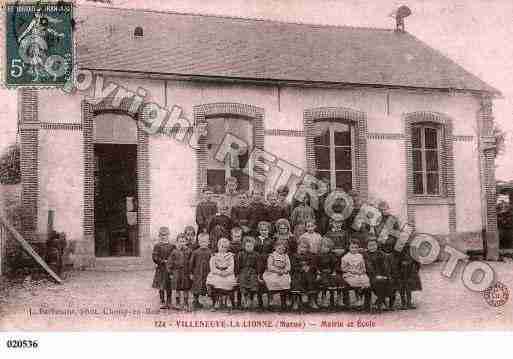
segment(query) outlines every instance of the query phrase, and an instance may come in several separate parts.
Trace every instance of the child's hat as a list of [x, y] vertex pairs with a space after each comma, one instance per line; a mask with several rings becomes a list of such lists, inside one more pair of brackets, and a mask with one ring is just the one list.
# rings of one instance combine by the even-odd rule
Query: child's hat
[[238, 182], [237, 178], [232, 176], [228, 177], [226, 180], [226, 184], [230, 183], [234, 184], [233, 183], [237, 184]]
[[289, 189], [286, 185], [282, 185], [278, 187], [277, 192], [279, 194], [287, 194], [289, 193]]
[[166, 236], [170, 234], [169, 228], [167, 226], [163, 226], [159, 228], [159, 236]]
[[189, 225], [184, 228], [184, 233], [188, 232], [192, 232], [191, 231], [195, 233], [195, 228], [193, 226]]
[[385, 201], [383, 200], [378, 203], [378, 209], [382, 210], [389, 209], [390, 209], [390, 207], [388, 203]]
[[261, 228], [265, 228], [270, 229], [271, 227], [271, 223], [266, 221], [261, 221], [258, 223], [258, 227], [259, 229]]

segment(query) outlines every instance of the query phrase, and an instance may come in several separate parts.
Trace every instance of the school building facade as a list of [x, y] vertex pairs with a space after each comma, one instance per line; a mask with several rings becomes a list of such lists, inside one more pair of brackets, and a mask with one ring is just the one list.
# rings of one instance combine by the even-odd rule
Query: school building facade
[[239, 177], [242, 189], [252, 189], [253, 181], [244, 177], [237, 168], [215, 160], [214, 155], [227, 131], [236, 134], [252, 148], [260, 148], [316, 176], [327, 178], [332, 186], [357, 190], [363, 197], [374, 196], [387, 201], [402, 223], [410, 222], [417, 231], [433, 234], [463, 250], [486, 248], [490, 259], [498, 258], [492, 101], [499, 92], [408, 33], [393, 30], [295, 24], [270, 21], [108, 8], [79, 7], [76, 33], [77, 69], [104, 79], [104, 89], [111, 83], [145, 97], [145, 103], [152, 102], [168, 109], [178, 105], [191, 124], [190, 132], [200, 124], [207, 124], [206, 135], [200, 137], [198, 147], [164, 134], [149, 134], [136, 124], [142, 113], [130, 111], [134, 98], [119, 101], [95, 99], [94, 85], [88, 90], [69, 93], [51, 89], [24, 89], [19, 91], [19, 125], [22, 150], [22, 201], [25, 209], [24, 236], [35, 243], [45, 238], [48, 210], [55, 211], [54, 227], [75, 243], [73, 260], [77, 266], [90, 267], [106, 265], [130, 266], [148, 262], [159, 226], [168, 225], [174, 235], [193, 222], [199, 191], [206, 186], [222, 187], [227, 176]]

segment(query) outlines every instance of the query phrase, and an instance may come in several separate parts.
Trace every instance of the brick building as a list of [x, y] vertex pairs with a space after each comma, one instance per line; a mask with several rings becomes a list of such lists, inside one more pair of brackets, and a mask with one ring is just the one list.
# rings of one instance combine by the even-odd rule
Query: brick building
[[[145, 116], [131, 111], [129, 99], [97, 101], [93, 91], [19, 90], [23, 182], [24, 236], [36, 242], [46, 228], [48, 209], [55, 210], [55, 229], [66, 232], [76, 244], [75, 260], [83, 266], [117, 263], [123, 265], [147, 261], [159, 226], [168, 224], [174, 234], [193, 221], [199, 191], [207, 185], [222, 186], [227, 175], [238, 176], [244, 190], [254, 187], [253, 181], [212, 158], [226, 131], [232, 132], [245, 141], [319, 177], [327, 177], [332, 186], [356, 189], [362, 196], [373, 195], [386, 199], [401, 220], [413, 224], [417, 231], [432, 233], [462, 249], [474, 249], [486, 243], [490, 258], [498, 258], [494, 164], [492, 99], [500, 93], [406, 31], [299, 24], [260, 20], [136, 10], [79, 7], [76, 33], [77, 69], [106, 79], [101, 85], [116, 84], [168, 109], [179, 105], [184, 118], [190, 119], [191, 127], [184, 127], [185, 133], [203, 122], [209, 127], [196, 149], [165, 134], [150, 135], [131, 121]], [[122, 236], [130, 246], [112, 248], [115, 236]]]

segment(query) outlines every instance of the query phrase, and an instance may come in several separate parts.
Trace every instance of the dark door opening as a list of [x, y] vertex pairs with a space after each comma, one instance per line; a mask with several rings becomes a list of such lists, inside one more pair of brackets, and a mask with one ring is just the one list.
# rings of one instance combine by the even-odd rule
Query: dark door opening
[[95, 162], [95, 191], [94, 195], [95, 205], [95, 256], [100, 257], [139, 256], [137, 215], [137, 145], [131, 144], [94, 144]]

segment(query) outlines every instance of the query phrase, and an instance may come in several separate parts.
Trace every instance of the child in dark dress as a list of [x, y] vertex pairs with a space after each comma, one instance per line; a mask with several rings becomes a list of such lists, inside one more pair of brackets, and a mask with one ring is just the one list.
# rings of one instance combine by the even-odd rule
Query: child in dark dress
[[249, 235], [250, 231], [250, 220], [251, 210], [248, 195], [247, 193], [241, 193], [239, 196], [238, 204], [233, 207], [231, 211], [231, 217], [234, 224], [235, 225], [241, 228], [243, 232], [243, 236]]
[[[288, 213], [288, 209], [282, 205], [278, 202], [278, 195], [274, 192], [270, 192], [267, 196], [267, 202], [268, 200], [267, 209], [267, 221], [274, 224], [277, 220], [283, 218], [287, 219], [289, 214]], [[275, 232], [275, 228], [272, 228], [272, 231]]]
[[266, 221], [261, 221], [258, 225], [258, 235], [255, 240], [255, 251], [261, 255], [266, 259], [268, 255], [272, 253], [274, 246], [274, 240], [271, 236], [271, 224]]
[[196, 237], [196, 233], [194, 227], [189, 225], [190, 226], [186, 226], [184, 230], [184, 234], [187, 240], [187, 247], [191, 249], [191, 251], [192, 251], [198, 248], [197, 238]]
[[[320, 251], [318, 258], [318, 275], [317, 280], [319, 289], [321, 293], [321, 307], [334, 309], [335, 305], [336, 278], [337, 262], [337, 256], [332, 252], [333, 242], [328, 238], [324, 237], [321, 242]], [[330, 300], [329, 304], [325, 301], [328, 295], [328, 291], [330, 295]]]
[[242, 247], [242, 242], [243, 232], [241, 228], [239, 227], [233, 227], [231, 230], [231, 236], [230, 247], [229, 251], [233, 253], [235, 257], [243, 248]]
[[412, 291], [422, 291], [422, 286], [420, 276], [419, 277], [420, 264], [411, 256], [409, 244], [406, 244], [403, 248], [399, 257], [399, 287], [401, 298], [401, 309], [414, 309], [417, 307], [413, 304]]
[[[330, 219], [330, 230], [326, 233], [325, 237], [330, 239], [333, 244], [332, 252], [336, 257], [337, 266], [336, 271], [337, 275], [339, 279], [336, 284], [337, 288], [336, 290], [337, 296], [338, 305], [342, 307], [343, 303], [342, 292], [340, 280], [342, 274], [339, 266], [341, 262], [341, 258], [347, 253], [349, 246], [349, 236], [348, 231], [344, 228], [345, 222], [341, 220]], [[347, 304], [347, 297], [346, 302]]]
[[[251, 309], [255, 296], [259, 295], [260, 285], [263, 281], [261, 277], [263, 273], [262, 262], [258, 253], [254, 251], [255, 241], [253, 237], [245, 236], [243, 246], [244, 250], [238, 253], [239, 273], [239, 279], [240, 291], [243, 297], [243, 309]], [[258, 301], [260, 309], [262, 306], [261, 296]]]
[[290, 219], [289, 218], [292, 212], [291, 206], [287, 199], [289, 195], [289, 191], [290, 192], [288, 187], [284, 185], [280, 186], [279, 186], [277, 190], [278, 204], [282, 209], [286, 215], [282, 218]]
[[214, 193], [209, 189], [205, 189], [203, 193], [202, 197], [196, 209], [196, 221], [198, 228], [198, 234], [204, 232], [208, 231], [208, 226], [211, 220], [216, 214], [218, 210], [217, 204], [213, 199]]
[[254, 190], [252, 197], [252, 202], [250, 206], [250, 223], [249, 223], [252, 235], [257, 235], [257, 226], [260, 221], [267, 221], [268, 218], [267, 207], [264, 202], [264, 193], [260, 190]]
[[392, 231], [385, 229], [385, 225], [388, 225], [388, 222], [392, 223], [392, 230], [400, 231], [399, 221], [396, 216], [392, 215], [388, 203], [382, 200], [378, 205], [378, 209], [381, 211], [382, 215], [381, 221], [376, 228], [376, 234], [378, 237], [378, 246], [387, 256], [391, 278], [390, 278], [388, 298], [389, 298], [389, 309], [394, 310], [396, 295], [399, 291], [399, 258], [402, 254], [394, 249], [397, 239], [396, 235]]
[[152, 287], [159, 290], [161, 309], [168, 309], [171, 303], [172, 294], [169, 275], [166, 265], [167, 264], [167, 260], [174, 247], [169, 241], [169, 228], [164, 226], [159, 228], [159, 241], [153, 248], [152, 258], [156, 266]]
[[192, 252], [189, 264], [190, 272], [190, 278], [192, 282], [193, 304], [193, 308], [200, 308], [201, 306], [198, 298], [207, 294], [206, 279], [209, 272], [209, 263], [211, 255], [211, 251], [209, 248], [210, 240], [208, 234], [202, 232], [198, 237], [199, 248], [198, 248]]
[[301, 240], [298, 245], [296, 253], [291, 255], [291, 289], [293, 310], [296, 311], [301, 307], [303, 307], [303, 296], [306, 295], [311, 309], [318, 309], [316, 301], [316, 283], [317, 265], [316, 256], [309, 251], [309, 247], [310, 245], [308, 240]]
[[[239, 254], [242, 250], [242, 236], [243, 230], [239, 227], [233, 227], [231, 231], [231, 239], [230, 243], [229, 252], [233, 253], [234, 257], [234, 272], [236, 279], [239, 277], [240, 262], [238, 262], [239, 258]], [[235, 308], [240, 308], [242, 300], [241, 292], [240, 287], [238, 279], [237, 281], [237, 283], [234, 289], [232, 302]]]
[[167, 266], [171, 279], [171, 288], [175, 291], [176, 299], [175, 309], [180, 310], [182, 309], [187, 310], [189, 309], [188, 302], [189, 304], [189, 292], [191, 288], [189, 266], [191, 251], [187, 246], [187, 239], [183, 233], [180, 233], [177, 238], [177, 246], [171, 253], [167, 262]]
[[303, 193], [305, 194], [297, 199], [298, 204], [293, 210], [290, 219], [292, 227], [295, 229], [298, 224], [302, 224], [306, 225], [307, 221], [311, 221], [316, 222], [316, 215], [314, 209], [310, 205], [310, 195], [307, 193]]
[[287, 242], [287, 253], [290, 255], [296, 252], [297, 246], [297, 242], [295, 236], [291, 232], [289, 220], [285, 219], [279, 219], [276, 223], [277, 232], [274, 236], [274, 243], [279, 240]]
[[217, 243], [220, 238], [227, 238], [227, 239], [231, 237], [231, 230], [234, 226], [233, 222], [229, 216], [229, 207], [223, 206], [220, 210], [211, 220], [208, 227], [208, 232], [210, 236], [211, 251], [217, 251], [218, 246]]
[[378, 249], [377, 241], [375, 237], [369, 237], [367, 245], [368, 245], [368, 249], [364, 256], [367, 273], [369, 277], [372, 291], [373, 291], [377, 298], [375, 304], [376, 309], [379, 313], [385, 305], [385, 298], [389, 295], [391, 287], [391, 274], [389, 265], [389, 261], [385, 253]]

